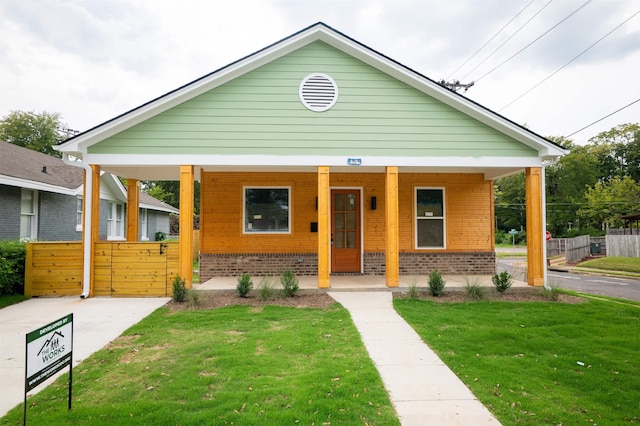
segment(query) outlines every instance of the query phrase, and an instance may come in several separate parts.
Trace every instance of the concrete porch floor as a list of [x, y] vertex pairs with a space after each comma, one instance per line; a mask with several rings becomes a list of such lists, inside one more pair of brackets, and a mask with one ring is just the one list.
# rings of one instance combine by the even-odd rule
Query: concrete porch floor
[[[400, 287], [388, 288], [384, 276], [362, 275], [331, 275], [330, 280], [331, 289], [318, 289], [317, 276], [297, 276], [299, 288], [303, 290], [350, 291], [407, 291], [411, 285], [416, 284], [421, 291], [429, 288], [429, 275], [411, 276], [400, 276]], [[476, 283], [489, 288], [494, 288], [490, 275], [475, 275], [471, 276], [451, 275], [442, 275], [446, 283], [445, 291], [464, 290], [467, 283], [472, 284]], [[193, 289], [210, 291], [221, 290], [236, 290], [238, 277], [215, 277], [203, 283], [193, 285]], [[533, 288], [516, 277], [511, 288]], [[269, 278], [276, 289], [280, 287], [279, 276]], [[264, 277], [251, 277], [256, 290]]]

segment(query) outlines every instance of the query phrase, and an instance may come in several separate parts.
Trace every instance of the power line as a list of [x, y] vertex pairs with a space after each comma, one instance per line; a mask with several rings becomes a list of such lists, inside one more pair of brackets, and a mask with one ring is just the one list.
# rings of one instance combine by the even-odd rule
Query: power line
[[597, 120], [578, 130], [566, 136], [566, 138], [568, 138], [602, 121], [631, 106], [636, 103], [640, 102], [640, 98], [634, 101], [611, 113]]
[[546, 4], [531, 17], [522, 25], [510, 36], [487, 56], [478, 64], [462, 78], [465, 79], [485, 62], [514, 37], [516, 35], [527, 25], [550, 4], [554, 0], [549, 0]]
[[495, 71], [514, 58], [549, 33], [567, 20], [594, 0], [588, 0], [571, 13], [531, 42], [507, 59], [474, 81], [479, 81]]
[[500, 112], [508, 107], [517, 101], [536, 88], [553, 76], [576, 60], [588, 51], [607, 37], [625, 24], [630, 20], [640, 13], [640, 9], [630, 17], [610, 31], [598, 40], [592, 44], [568, 62], [561, 67], [527, 90], [507, 104], [497, 111]]
[[532, 0], [514, 16], [499, 30], [497, 32], [463, 63], [447, 76], [445, 80], [447, 80], [454, 74], [464, 66], [472, 59], [485, 47], [492, 41], [508, 26], [521, 14], [536, 0]]

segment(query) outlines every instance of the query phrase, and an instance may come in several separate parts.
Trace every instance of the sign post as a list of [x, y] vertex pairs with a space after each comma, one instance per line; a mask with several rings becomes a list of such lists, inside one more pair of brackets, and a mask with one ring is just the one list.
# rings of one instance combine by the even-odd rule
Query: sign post
[[512, 245], [515, 246], [515, 237], [519, 232], [515, 229], [511, 229], [508, 233], [512, 235]]
[[26, 356], [24, 410], [23, 420], [26, 425], [27, 396], [28, 392], [67, 366], [70, 368], [69, 375], [68, 409], [71, 410], [72, 400], [72, 362], [73, 340], [73, 313], [64, 317], [31, 332], [26, 335]]

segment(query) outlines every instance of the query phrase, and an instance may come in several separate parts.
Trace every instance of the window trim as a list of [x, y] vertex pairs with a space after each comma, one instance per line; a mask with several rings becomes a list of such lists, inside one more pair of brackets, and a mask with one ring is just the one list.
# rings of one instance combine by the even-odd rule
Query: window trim
[[[447, 214], [446, 205], [446, 191], [445, 187], [414, 186], [413, 209], [414, 235], [414, 246], [416, 250], [445, 250], [447, 245], [446, 234], [447, 236], [446, 212]], [[418, 217], [417, 210], [417, 196], [419, 190], [440, 190], [442, 194], [442, 216], [424, 217]], [[418, 239], [418, 220], [442, 220], [443, 226], [443, 234], [442, 238], [443, 244], [442, 246], [419, 246]]]
[[148, 209], [144, 208], [139, 208], [140, 230], [140, 241], [147, 241], [149, 240], [148, 233]]
[[[20, 220], [19, 229], [20, 241], [24, 241], [37, 240], [38, 232], [38, 216], [39, 194], [37, 190], [25, 188], [21, 188], [20, 207]], [[32, 213], [24, 213], [22, 209], [22, 198], [25, 192], [30, 192], [32, 196], [31, 199], [31, 203]], [[22, 236], [22, 216], [28, 217], [30, 224], [30, 236]]]
[[[241, 219], [242, 225], [242, 235], [288, 235], [292, 234], [292, 207], [293, 203], [292, 186], [284, 186], [276, 185], [272, 186], [256, 185], [247, 185], [242, 187], [242, 215]], [[246, 201], [247, 189], [286, 189], [288, 192], [288, 220], [287, 231], [268, 231], [246, 230]]]
[[83, 197], [79, 196], [80, 197], [76, 197], [76, 231], [81, 233], [82, 229], [84, 213], [84, 201]]
[[[107, 226], [107, 240], [125, 240], [125, 220], [126, 214], [125, 207], [124, 203], [113, 201], [108, 201]], [[118, 220], [117, 213], [119, 205], [122, 209], [122, 216], [121, 220]], [[121, 234], [118, 234], [117, 230], [121, 230]]]

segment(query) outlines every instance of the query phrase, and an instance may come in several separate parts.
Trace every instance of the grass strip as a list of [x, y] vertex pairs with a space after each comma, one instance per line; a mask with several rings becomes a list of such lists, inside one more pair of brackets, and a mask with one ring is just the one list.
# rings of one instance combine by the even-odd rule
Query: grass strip
[[635, 307], [594, 300], [579, 304], [532, 302], [496, 302], [442, 303], [413, 299], [395, 299], [394, 307], [473, 392], [480, 401], [492, 411], [503, 425], [575, 425], [579, 424], [616, 425], [640, 422], [640, 357], [640, 311]]
[[[63, 378], [28, 400], [28, 417], [31, 424], [71, 424], [82, 425], [125, 424], [182, 425], [190, 424], [239, 425], [321, 424], [342, 425], [364, 424], [373, 425], [399, 425], [398, 420], [377, 371], [369, 358], [348, 312], [337, 304], [325, 309], [266, 306], [259, 308], [244, 306], [232, 306], [220, 309], [171, 312], [166, 308], [161, 308], [127, 331], [106, 348], [94, 354], [74, 369], [74, 397], [72, 411], [66, 410], [66, 386]], [[0, 424], [22, 424], [22, 407], [16, 407], [1, 420]]]
[[601, 257], [603, 258], [592, 259], [578, 264], [577, 266], [587, 268], [605, 270], [630, 272], [640, 274], [640, 258], [610, 257]]
[[15, 295], [4, 295], [0, 296], [0, 309], [23, 301], [27, 299], [22, 295], [17, 294]]

